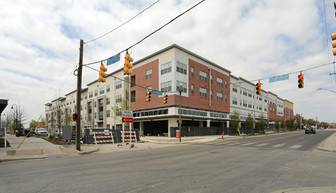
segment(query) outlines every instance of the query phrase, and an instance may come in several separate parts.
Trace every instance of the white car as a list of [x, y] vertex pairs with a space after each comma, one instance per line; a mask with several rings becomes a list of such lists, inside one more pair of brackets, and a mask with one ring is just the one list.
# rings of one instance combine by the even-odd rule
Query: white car
[[47, 130], [44, 128], [36, 128], [35, 130], [35, 134], [38, 135], [47, 136], [48, 134]]

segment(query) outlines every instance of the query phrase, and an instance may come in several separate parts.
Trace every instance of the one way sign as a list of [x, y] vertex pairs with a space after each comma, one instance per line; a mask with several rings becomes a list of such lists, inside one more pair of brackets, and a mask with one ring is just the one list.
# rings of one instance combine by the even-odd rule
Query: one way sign
[[133, 122], [133, 118], [122, 118], [122, 121], [125, 122]]

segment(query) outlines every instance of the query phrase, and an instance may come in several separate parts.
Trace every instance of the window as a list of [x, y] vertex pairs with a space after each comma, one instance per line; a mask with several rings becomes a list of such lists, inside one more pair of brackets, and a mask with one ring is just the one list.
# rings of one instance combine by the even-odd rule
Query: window
[[245, 89], [243, 89], [243, 95], [247, 96], [247, 90]]
[[223, 93], [221, 93], [217, 92], [217, 100], [219, 101], [223, 101]]
[[136, 79], [134, 74], [132, 77], [131, 75], [131, 87], [134, 87], [136, 83]]
[[179, 72], [183, 74], [187, 74], [187, 65], [180, 62], [176, 61], [176, 68], [177, 72]]
[[243, 106], [246, 107], [247, 107], [247, 101], [245, 100], [243, 100]]
[[182, 84], [182, 92], [185, 92], [186, 94], [187, 90], [187, 83], [179, 81], [177, 81], [176, 84], [176, 90], [179, 91], [180, 84], [181, 86]]
[[110, 103], [110, 98], [108, 98], [110, 97], [106, 98], [106, 104], [109, 105]]
[[213, 82], [213, 77], [211, 73], [210, 75], [210, 79], [211, 85]]
[[238, 86], [236, 85], [232, 85], [232, 91], [237, 93], [238, 89]]
[[131, 91], [131, 102], [135, 102], [135, 90], [133, 91]]
[[150, 69], [146, 71], [146, 80], [153, 78], [152, 77], [152, 69]]
[[[146, 87], [146, 92], [151, 91], [152, 91], [152, 86], [148, 86], [150, 87]], [[147, 96], [147, 93], [146, 94]]]
[[248, 107], [251, 108], [252, 108], [252, 102], [250, 101], [248, 101]]
[[223, 86], [223, 79], [219, 78], [217, 78], [217, 85], [219, 86]]
[[213, 97], [213, 92], [214, 91], [210, 90], [210, 94], [211, 100]]
[[202, 71], [199, 72], [200, 80], [207, 81], [207, 73]]
[[98, 89], [97, 88], [94, 92], [96, 97], [98, 94]]
[[191, 77], [194, 77], [194, 69], [195, 68], [191, 67]]
[[191, 94], [194, 94], [194, 85], [191, 85]]
[[161, 83], [161, 91], [166, 92], [173, 90], [172, 89], [171, 85], [171, 81], [169, 81]]
[[199, 90], [201, 98], [202, 97], [207, 97], [207, 89], [205, 88], [200, 87]]
[[110, 85], [107, 85], [106, 88], [106, 92], [110, 92]]
[[168, 63], [161, 64], [161, 75], [171, 72], [171, 62], [166, 62]]
[[106, 117], [110, 117], [110, 110], [107, 110], [106, 113]]
[[103, 99], [99, 99], [98, 101], [99, 105], [99, 120], [103, 120], [103, 111], [104, 109], [103, 104], [104, 100]]
[[116, 102], [122, 102], [122, 98], [120, 93], [119, 95], [116, 95]]
[[93, 92], [91, 92], [93, 91], [89, 92], [89, 98], [92, 98], [93, 96]]
[[228, 84], [227, 80], [225, 80], [225, 88], [227, 88]]
[[106, 88], [102, 87], [100, 89], [100, 94], [104, 94], [104, 89]]
[[248, 96], [252, 98], [252, 92], [249, 91], [248, 94]]
[[117, 81], [116, 84], [116, 89], [122, 88], [122, 81], [120, 80], [121, 81]]
[[238, 101], [236, 97], [233, 97], [232, 100], [232, 104], [233, 104], [237, 105]]
[[226, 103], [228, 100], [228, 96], [229, 95], [225, 94], [225, 99]]

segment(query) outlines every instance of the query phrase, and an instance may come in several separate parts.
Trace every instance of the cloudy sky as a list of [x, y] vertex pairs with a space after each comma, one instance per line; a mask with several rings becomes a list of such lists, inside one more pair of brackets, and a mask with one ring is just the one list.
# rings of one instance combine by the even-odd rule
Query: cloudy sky
[[[332, 0], [234, 0], [206, 0], [198, 6], [144, 41], [131, 49], [133, 58], [137, 60], [175, 43], [230, 70], [233, 75], [242, 77], [248, 80], [256, 80], [289, 73], [289, 80], [270, 83], [265, 79], [262, 88], [275, 93], [280, 97], [294, 102], [294, 112], [302, 114], [306, 118], [318, 118], [319, 121], [336, 122], [336, 94], [326, 90], [316, 90], [322, 88], [336, 91], [336, 77], [328, 74], [333, 73], [336, 65], [332, 64], [310, 70], [310, 68], [333, 62], [330, 34], [336, 31], [336, 19]], [[62, 0], [58, 1], [44, 0], [19, 1], [0, 0], [0, 99], [9, 99], [9, 104], [3, 113], [11, 111], [11, 105], [16, 104], [23, 108], [26, 114], [26, 125], [33, 119], [37, 120], [40, 115], [45, 116], [44, 108], [45, 104], [76, 89], [77, 80], [73, 73], [78, 63], [80, 38], [87, 42], [107, 33], [158, 0]], [[160, 0], [149, 9], [119, 29], [98, 40], [85, 44], [84, 49], [84, 63], [102, 60], [127, 48], [200, 1], [201, 0]], [[88, 68], [83, 68], [83, 85], [98, 79], [98, 73]], [[303, 71], [305, 78], [305, 89], [297, 89], [297, 76], [299, 71]], [[109, 73], [123, 66], [123, 60], [107, 68]], [[98, 69], [98, 64], [91, 67]]]

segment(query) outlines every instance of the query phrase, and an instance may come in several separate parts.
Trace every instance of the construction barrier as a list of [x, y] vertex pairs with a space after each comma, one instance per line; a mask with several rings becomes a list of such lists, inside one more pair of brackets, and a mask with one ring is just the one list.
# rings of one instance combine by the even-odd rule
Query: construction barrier
[[124, 131], [124, 134], [123, 131], [119, 131], [121, 132], [122, 142], [124, 138], [124, 142], [128, 142], [132, 141], [133, 142], [137, 142], [136, 136], [136, 132], [134, 131], [133, 130], [130, 135], [130, 132], [131, 131]]
[[[85, 131], [83, 141], [86, 144], [96, 144], [96, 140], [97, 141], [97, 145], [99, 143], [114, 143], [121, 143], [123, 142], [122, 138], [123, 138], [121, 129], [110, 129], [98, 128], [95, 128], [91, 129], [85, 129]], [[123, 141], [128, 142], [130, 142], [130, 139], [131, 137], [133, 142], [137, 142], [140, 141], [139, 130], [135, 129], [136, 130], [132, 130], [132, 136], [130, 136], [129, 130], [127, 131], [125, 131], [125, 137], [124, 135], [125, 140]], [[107, 140], [112, 140], [113, 139], [113, 141], [109, 141]], [[113, 137], [112, 139], [111, 137], [112, 135]], [[99, 141], [100, 141], [102, 142], [98, 142]], [[94, 133], [95, 131], [95, 135]]]
[[[97, 144], [98, 143], [112, 143], [114, 144], [113, 132], [111, 131], [105, 131], [103, 132], [90, 132], [90, 135], [93, 135], [93, 139], [94, 139], [96, 146]], [[98, 139], [107, 139], [105, 140], [96, 140]]]

